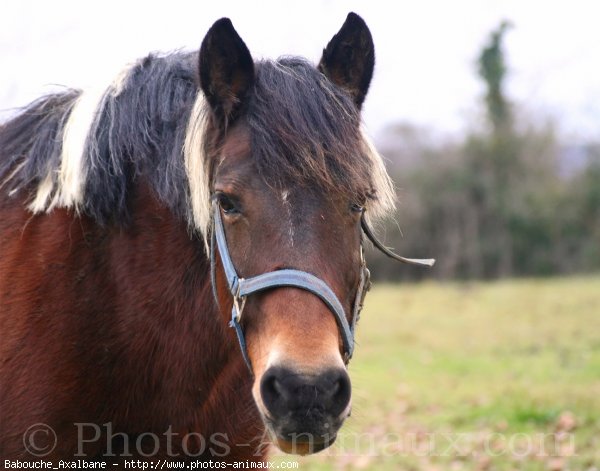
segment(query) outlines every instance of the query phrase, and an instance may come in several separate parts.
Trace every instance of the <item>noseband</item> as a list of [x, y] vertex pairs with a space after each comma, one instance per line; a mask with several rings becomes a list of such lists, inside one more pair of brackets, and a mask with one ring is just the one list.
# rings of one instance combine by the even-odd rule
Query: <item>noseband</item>
[[[364, 299], [370, 287], [370, 274], [364, 258], [362, 238], [360, 248], [360, 277], [354, 303], [351, 323], [348, 322], [343, 306], [326, 282], [308, 272], [292, 269], [285, 269], [268, 272], [249, 278], [239, 277], [230, 255], [224, 229], [219, 206], [215, 203], [213, 207], [213, 223], [210, 247], [211, 279], [214, 294], [218, 304], [218, 299], [216, 287], [216, 249], [218, 249], [230, 293], [233, 297], [233, 303], [230, 326], [235, 329], [243, 357], [248, 367], [252, 371], [243, 330], [240, 323], [246, 300], [249, 295], [266, 290], [282, 287], [295, 287], [309, 292], [321, 299], [330, 310], [334, 316], [341, 334], [344, 352], [344, 363], [347, 364], [352, 356], [354, 348], [354, 330], [362, 309]], [[430, 266], [434, 265], [434, 259], [411, 259], [402, 257], [387, 249], [374, 235], [367, 223], [363, 213], [361, 220], [361, 226], [364, 232], [374, 245], [386, 255], [404, 263], [423, 266]]]

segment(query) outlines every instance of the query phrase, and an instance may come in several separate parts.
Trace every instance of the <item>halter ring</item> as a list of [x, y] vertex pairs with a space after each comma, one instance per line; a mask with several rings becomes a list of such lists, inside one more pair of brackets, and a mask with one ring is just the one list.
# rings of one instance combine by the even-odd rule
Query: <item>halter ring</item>
[[240, 323], [242, 313], [244, 309], [247, 297], [245, 296], [233, 296], [233, 305], [235, 312], [235, 317], [236, 322]]

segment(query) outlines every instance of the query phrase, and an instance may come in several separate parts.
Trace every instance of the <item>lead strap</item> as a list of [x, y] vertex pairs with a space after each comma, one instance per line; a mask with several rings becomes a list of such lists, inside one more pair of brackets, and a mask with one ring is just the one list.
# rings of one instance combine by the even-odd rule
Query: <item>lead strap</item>
[[366, 266], [366, 262], [364, 256], [364, 251], [361, 236], [360, 257], [361, 261], [360, 278], [354, 302], [351, 329], [353, 335], [363, 307], [365, 297], [371, 286], [370, 277], [370, 271]]
[[361, 220], [361, 226], [364, 232], [372, 243], [377, 248], [386, 255], [391, 258], [406, 264], [431, 267], [435, 264], [435, 259], [431, 258], [427, 259], [417, 259], [402, 257], [383, 245], [383, 243], [378, 240], [369, 226], [363, 213]]

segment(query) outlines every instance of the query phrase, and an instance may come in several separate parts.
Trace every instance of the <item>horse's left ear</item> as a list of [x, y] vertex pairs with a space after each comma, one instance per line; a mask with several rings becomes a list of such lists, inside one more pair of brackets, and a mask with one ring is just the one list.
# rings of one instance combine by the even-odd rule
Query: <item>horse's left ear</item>
[[324, 50], [318, 69], [334, 83], [349, 92], [358, 108], [360, 108], [366, 96], [373, 74], [375, 57], [373, 40], [370, 31], [363, 19], [352, 11], [347, 17], [340, 31], [333, 37]]
[[205, 36], [200, 49], [199, 65], [200, 85], [215, 115], [226, 124], [231, 122], [236, 118], [237, 114], [254, 82], [254, 63], [248, 48], [236, 31], [228, 18], [222, 18], [214, 23]]

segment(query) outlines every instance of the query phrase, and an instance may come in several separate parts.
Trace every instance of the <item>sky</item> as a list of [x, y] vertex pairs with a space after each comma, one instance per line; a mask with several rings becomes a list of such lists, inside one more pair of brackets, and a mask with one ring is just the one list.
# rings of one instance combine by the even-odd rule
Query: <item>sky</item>
[[214, 21], [224, 16], [229, 16], [255, 58], [301, 55], [317, 63], [324, 46], [340, 28], [348, 11], [354, 11], [364, 18], [372, 32], [376, 50], [376, 71], [364, 109], [364, 121], [375, 137], [391, 124], [409, 123], [451, 136], [460, 134], [482, 116], [477, 104], [484, 90], [477, 79], [475, 61], [489, 33], [505, 18], [515, 25], [507, 35], [506, 48], [510, 70], [508, 94], [532, 116], [555, 119], [561, 133], [573, 140], [600, 139], [600, 3], [593, 0], [418, 0], [347, 0], [263, 1], [223, 0], [212, 2], [197, 0], [128, 1], [124, 0], [83, 1], [4, 0], [0, 17], [0, 111], [5, 118], [12, 110], [61, 85], [83, 88], [107, 85], [124, 65], [152, 51], [168, 51], [176, 49], [197, 49], [206, 31]]

